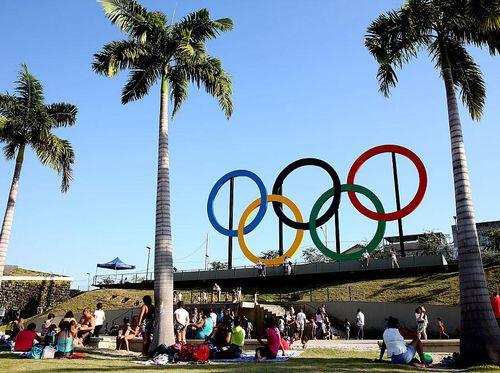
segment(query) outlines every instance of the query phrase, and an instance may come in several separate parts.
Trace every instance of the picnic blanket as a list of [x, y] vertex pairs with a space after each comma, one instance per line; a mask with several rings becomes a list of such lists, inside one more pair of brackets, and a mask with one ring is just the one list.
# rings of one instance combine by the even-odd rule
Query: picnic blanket
[[[289, 360], [290, 358], [299, 356], [303, 351], [286, 350], [284, 355], [280, 352], [278, 356], [274, 359], [268, 359], [261, 361], [266, 363], [279, 362], [283, 362]], [[252, 363], [259, 362], [255, 357], [253, 353], [243, 353], [240, 358], [234, 359], [211, 359], [211, 361], [216, 362], [235, 362]]]

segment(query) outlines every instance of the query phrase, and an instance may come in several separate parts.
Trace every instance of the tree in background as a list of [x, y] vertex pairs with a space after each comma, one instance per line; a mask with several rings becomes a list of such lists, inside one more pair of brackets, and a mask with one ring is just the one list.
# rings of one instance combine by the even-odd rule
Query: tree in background
[[130, 70], [129, 78], [122, 91], [122, 103], [126, 104], [144, 97], [157, 82], [160, 86], [160, 103], [157, 186], [154, 266], [154, 294], [156, 310], [156, 320], [152, 350], [161, 344], [172, 345], [174, 341], [172, 306], [173, 300], [173, 255], [170, 208], [170, 169], [168, 131], [169, 102], [173, 103], [170, 115], [174, 116], [188, 96], [188, 87], [191, 82], [198, 87], [204, 87], [207, 93], [216, 98], [227, 119], [231, 116], [233, 108], [231, 97], [232, 91], [231, 79], [222, 67], [220, 60], [207, 54], [205, 44], [206, 40], [214, 39], [222, 32], [231, 30], [234, 26], [232, 20], [227, 18], [212, 20], [207, 9], [191, 13], [178, 22], [168, 22], [165, 13], [149, 11], [134, 0], [100, 0], [107, 18], [129, 37], [125, 40], [114, 41], [104, 45], [103, 50], [95, 54], [92, 66], [95, 72], [110, 77], [115, 76], [119, 70]]
[[425, 254], [430, 255], [440, 254], [445, 256], [447, 258], [451, 258], [451, 249], [447, 241], [447, 236], [440, 232], [436, 232], [430, 231], [424, 234], [419, 236], [417, 240], [417, 248], [425, 253]]
[[69, 141], [60, 138], [51, 132], [58, 128], [72, 126], [76, 123], [77, 107], [68, 103], [59, 103], [45, 104], [42, 84], [29, 71], [27, 66], [23, 64], [16, 81], [15, 91], [18, 95], [0, 94], [0, 141], [4, 144], [3, 151], [7, 160], [15, 160], [15, 166], [5, 214], [0, 234], [0, 286], [8, 248], [20, 178], [26, 147], [31, 147], [41, 163], [54, 169], [57, 173], [62, 175], [61, 192], [67, 192], [72, 180], [72, 167], [74, 163], [74, 152]]
[[276, 258], [280, 257], [279, 256], [279, 251], [277, 250], [268, 250], [262, 252], [260, 257], [263, 259], [267, 259], [268, 260]]
[[302, 254], [302, 259], [307, 263], [309, 263], [328, 262], [329, 260], [320, 250], [315, 247], [310, 247], [303, 250], [301, 256]]
[[210, 265], [212, 270], [223, 270], [228, 268], [228, 264], [224, 262], [218, 261], [214, 261], [210, 263]]
[[421, 50], [426, 50], [440, 72], [446, 91], [455, 193], [458, 236], [458, 248], [461, 314], [461, 357], [464, 364], [500, 362], [500, 332], [490, 304], [479, 246], [474, 214], [468, 168], [455, 90], [459, 90], [463, 102], [474, 120], [480, 120], [485, 100], [485, 86], [480, 68], [465, 48], [470, 45], [488, 49], [493, 56], [500, 51], [500, 0], [408, 0], [402, 8], [382, 14], [368, 26], [365, 44], [380, 66], [377, 75], [380, 85], [380, 90], [386, 97], [397, 82], [396, 69], [413, 60]]
[[486, 244], [485, 248], [488, 250], [495, 251], [500, 251], [500, 229], [498, 228], [494, 228], [496, 229], [491, 229], [486, 232], [485, 236], [486, 240]]

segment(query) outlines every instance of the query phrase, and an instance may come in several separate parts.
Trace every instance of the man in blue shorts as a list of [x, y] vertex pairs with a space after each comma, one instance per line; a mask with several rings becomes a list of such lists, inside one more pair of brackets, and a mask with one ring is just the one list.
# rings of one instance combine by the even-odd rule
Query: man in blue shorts
[[[383, 334], [383, 342], [380, 353], [379, 361], [382, 361], [385, 350], [387, 350], [387, 357], [390, 358], [393, 364], [399, 364], [410, 365], [418, 367], [428, 367], [425, 362], [422, 342], [421, 342], [416, 333], [404, 328], [400, 327], [398, 319], [391, 316], [387, 320], [387, 327]], [[405, 343], [405, 338], [413, 340], [409, 343]], [[415, 359], [416, 353], [419, 356], [420, 362]]]

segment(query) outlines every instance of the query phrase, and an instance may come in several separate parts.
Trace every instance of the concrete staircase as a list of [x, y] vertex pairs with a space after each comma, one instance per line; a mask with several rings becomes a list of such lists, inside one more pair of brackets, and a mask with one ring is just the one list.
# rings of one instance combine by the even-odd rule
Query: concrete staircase
[[272, 317], [282, 317], [284, 316], [286, 312], [285, 308], [282, 307], [278, 305], [268, 304], [259, 304], [255, 306], [259, 308], [263, 311], [263, 312], [265, 316]]

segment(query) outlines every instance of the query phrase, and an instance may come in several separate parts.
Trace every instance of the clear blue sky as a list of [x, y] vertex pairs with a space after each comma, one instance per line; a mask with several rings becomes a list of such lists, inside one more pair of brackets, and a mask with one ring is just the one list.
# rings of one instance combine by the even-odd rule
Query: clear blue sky
[[[227, 241], [212, 228], [206, 216], [206, 200], [213, 183], [227, 171], [243, 167], [257, 172], [270, 192], [277, 173], [290, 162], [304, 156], [320, 157], [335, 166], [343, 182], [352, 163], [366, 148], [385, 143], [396, 143], [413, 149], [426, 164], [429, 177], [428, 193], [419, 209], [403, 221], [407, 234], [433, 229], [449, 233], [455, 215], [447, 117], [443, 84], [425, 52], [399, 74], [399, 84], [388, 100], [378, 92], [375, 62], [364, 47], [363, 38], [367, 25], [380, 13], [400, 5], [401, 1], [249, 1], [141, 1], [148, 9], [158, 9], [176, 18], [203, 7], [209, 8], [213, 17], [231, 17], [236, 29], [209, 43], [209, 51], [220, 58], [233, 79], [235, 113], [228, 122], [212, 98], [192, 87], [190, 96], [171, 127], [172, 216], [176, 267], [181, 268], [203, 267], [203, 240], [210, 234], [210, 260], [225, 260]], [[154, 245], [158, 100], [158, 86], [143, 100], [123, 106], [119, 102], [125, 74], [111, 80], [94, 74], [91, 69], [92, 56], [104, 43], [124, 37], [103, 15], [100, 5], [93, 1], [29, 1], [1, 3], [0, 26], [3, 37], [0, 64], [0, 91], [11, 91], [20, 63], [27, 63], [32, 73], [44, 83], [47, 102], [66, 101], [79, 106], [78, 124], [57, 134], [70, 139], [76, 151], [75, 180], [68, 194], [59, 193], [59, 179], [53, 171], [41, 166], [30, 151], [25, 159], [7, 262], [29, 268], [73, 275], [77, 281], [74, 286], [86, 287], [86, 272], [95, 273], [95, 264], [119, 257], [143, 270], [146, 266], [146, 245]], [[481, 123], [472, 122], [462, 107], [462, 119], [467, 147], [477, 221], [498, 219], [500, 177], [496, 166], [500, 157], [500, 77], [499, 62], [484, 51], [471, 49], [487, 80], [487, 102]], [[314, 201], [328, 187], [329, 179], [321, 170], [307, 169], [294, 172], [285, 182], [285, 192], [307, 216]], [[375, 191], [388, 211], [395, 208], [389, 155], [374, 158], [361, 170], [357, 182]], [[377, 224], [354, 211], [347, 197], [341, 206], [342, 248], [371, 238]], [[260, 226], [247, 237], [248, 245], [258, 251], [277, 248], [277, 220], [271, 208]], [[417, 187], [416, 172], [410, 163], [399, 156], [402, 200], [408, 203]], [[236, 180], [236, 220], [247, 205], [258, 196], [256, 187], [246, 180]], [[2, 158], [0, 165], [0, 204], [3, 214], [14, 165]], [[222, 190], [216, 204], [219, 219], [226, 220], [227, 187]], [[235, 265], [248, 264], [235, 243]], [[386, 234], [397, 234], [397, 224], [389, 222]], [[286, 230], [287, 244], [295, 232]], [[333, 223], [328, 224], [329, 237], [333, 237]], [[308, 232], [302, 245], [311, 244]]]

